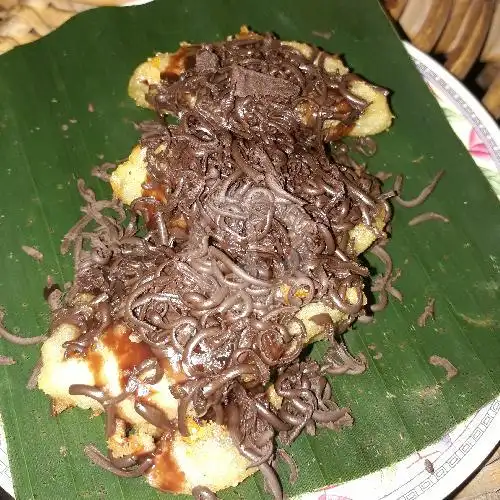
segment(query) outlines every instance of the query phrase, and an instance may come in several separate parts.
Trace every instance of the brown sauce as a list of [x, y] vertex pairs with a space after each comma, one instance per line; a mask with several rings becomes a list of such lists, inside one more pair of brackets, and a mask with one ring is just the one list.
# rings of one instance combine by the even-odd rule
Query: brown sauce
[[178, 80], [179, 76], [186, 70], [194, 66], [195, 62], [195, 54], [199, 47], [200, 46], [182, 46], [174, 53], [169, 56], [169, 64], [162, 70], [161, 75], [162, 80], [174, 81]]
[[[162, 203], [163, 204], [167, 204], [167, 198], [165, 194], [165, 189], [162, 184], [152, 181], [148, 175], [142, 189], [142, 196], [153, 198]], [[182, 214], [167, 221], [167, 227], [169, 231], [177, 229], [186, 230], [187, 228], [187, 222]], [[145, 212], [146, 224], [149, 229], [155, 229], [156, 225], [155, 221], [156, 209], [155, 204], [150, 206], [144, 206]]]
[[176, 383], [180, 383], [184, 382], [187, 378], [185, 374], [180, 368], [177, 363], [173, 363], [167, 358], [163, 358], [159, 361], [166, 375]]
[[167, 433], [161, 438], [160, 449], [160, 453], [156, 455], [153, 467], [149, 475], [150, 481], [153, 485], [155, 487], [161, 490], [177, 493], [181, 492], [183, 489], [185, 481], [185, 475], [179, 468], [177, 463], [172, 455], [172, 445], [171, 436]]
[[154, 355], [148, 345], [142, 342], [138, 343], [132, 342], [129, 338], [130, 330], [122, 325], [116, 325], [107, 329], [101, 340], [103, 344], [107, 346], [114, 354], [117, 358], [120, 370], [130, 370], [145, 360], [155, 356]]
[[325, 136], [324, 140], [333, 142], [339, 140], [344, 137], [348, 135], [350, 131], [354, 128], [355, 122], [349, 125], [342, 123], [340, 123], [333, 127], [328, 128], [325, 132]]
[[[146, 181], [143, 185], [142, 196], [147, 197], [152, 197], [161, 202], [166, 204], [166, 198], [164, 190], [161, 184], [152, 181], [148, 175]], [[149, 187], [146, 188], [145, 189], [144, 185]]]
[[107, 329], [101, 339], [102, 343], [111, 350], [116, 357], [121, 373], [121, 379], [122, 385], [126, 384], [128, 376], [133, 368], [147, 359], [155, 357], [148, 345], [142, 342], [138, 343], [132, 342], [129, 338], [131, 331], [123, 325], [114, 325]]
[[311, 317], [310, 320], [314, 322], [317, 325], [321, 327], [325, 327], [327, 328], [333, 325], [332, 319], [331, 318], [329, 314], [325, 313], [320, 313]]
[[86, 359], [89, 369], [94, 376], [95, 384], [96, 387], [103, 387], [104, 383], [102, 371], [104, 365], [104, 361], [102, 355], [96, 351], [92, 351], [87, 354]]
[[[122, 325], [116, 325], [107, 329], [101, 339], [102, 343], [116, 356], [121, 373], [121, 378], [122, 384], [125, 384], [130, 371], [131, 370], [145, 360], [155, 356], [147, 344], [142, 342], [140, 343], [132, 342], [129, 337], [130, 333], [129, 329]], [[104, 357], [97, 351], [93, 350], [88, 353], [85, 358], [88, 364], [90, 370], [93, 374], [95, 379], [95, 386], [100, 387], [104, 385], [102, 370], [104, 366]], [[185, 381], [187, 377], [182, 370], [179, 363], [173, 362], [167, 358], [163, 358], [159, 360], [166, 375], [176, 383], [180, 383]]]

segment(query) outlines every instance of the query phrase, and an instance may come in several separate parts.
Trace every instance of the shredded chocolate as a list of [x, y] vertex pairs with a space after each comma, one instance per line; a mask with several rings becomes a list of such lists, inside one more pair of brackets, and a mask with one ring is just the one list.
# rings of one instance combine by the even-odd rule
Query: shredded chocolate
[[[364, 155], [368, 157], [372, 156], [376, 153], [377, 149], [377, 145], [374, 139], [370, 137], [359, 137], [354, 139], [354, 149]], [[384, 179], [375, 175], [376, 178], [377, 176], [383, 183]]]
[[425, 459], [424, 462], [424, 466], [425, 470], [431, 474], [434, 474], [435, 472], [433, 464], [429, 459]]
[[424, 188], [418, 196], [410, 200], [405, 200], [400, 197], [400, 195], [403, 183], [403, 176], [397, 176], [394, 185], [393, 190], [398, 194], [394, 198], [395, 201], [401, 205], [408, 208], [412, 208], [417, 206], [423, 203], [432, 193], [435, 189], [440, 179], [441, 179], [445, 172], [444, 170], [440, 170], [435, 176], [431, 182], [426, 186]]
[[430, 318], [434, 319], [435, 313], [435, 298], [429, 298], [423, 312], [422, 313], [417, 320], [417, 323], [419, 327], [425, 327], [426, 325], [427, 320]]
[[391, 178], [393, 174], [388, 172], [382, 171], [380, 171], [373, 175], [377, 178], [382, 182], [384, 182], [390, 178]]
[[98, 166], [94, 167], [93, 167], [91, 171], [91, 175], [100, 179], [107, 182], [110, 180], [110, 175], [109, 171], [116, 168], [116, 164], [108, 162], [106, 162]]
[[432, 212], [425, 212], [411, 219], [408, 223], [409, 226], [414, 226], [423, 222], [429, 221], [432, 220], [438, 220], [447, 223], [449, 223], [449, 219], [446, 217], [438, 213]]
[[197, 486], [192, 489], [193, 500], [218, 500], [218, 499], [217, 495], [213, 493], [210, 489], [204, 486]]
[[37, 387], [38, 379], [40, 372], [42, 368], [42, 359], [40, 358], [35, 365], [29, 378], [27, 382], [26, 387], [28, 390], [32, 390], [36, 388]]
[[436, 355], [432, 355], [429, 359], [429, 363], [435, 366], [440, 366], [446, 370], [446, 379], [449, 381], [458, 374], [458, 370], [448, 359]]
[[312, 31], [312, 34], [319, 37], [323, 38], [327, 40], [331, 38], [332, 34], [331, 32], [330, 32]]
[[109, 471], [120, 477], [129, 478], [142, 476], [153, 464], [153, 458], [149, 456], [142, 458], [141, 463], [138, 462], [131, 467], [116, 467], [111, 461], [111, 460], [100, 452], [95, 445], [87, 445], [84, 449], [85, 453], [90, 460], [104, 469]]
[[398, 267], [394, 272], [391, 277], [387, 280], [386, 288], [387, 292], [399, 301], [402, 302], [403, 300], [403, 295], [398, 289], [394, 287], [394, 283], [401, 275], [401, 271]]
[[14, 344], [23, 345], [31, 345], [40, 343], [46, 340], [47, 336], [23, 337], [14, 334], [8, 331], [3, 324], [3, 310], [0, 314], [0, 336], [6, 340]]
[[387, 287], [390, 280], [391, 280], [393, 267], [392, 258], [382, 245], [374, 245], [369, 251], [374, 255], [386, 266], [383, 274], [379, 275], [375, 278], [371, 287], [371, 292], [378, 292], [378, 301], [370, 306], [371, 311], [374, 312], [383, 310], [388, 304], [388, 292]]
[[[172, 393], [179, 401], [177, 422], [169, 422], [159, 409], [134, 399], [134, 410], [162, 431], [174, 424], [183, 435], [188, 434], [187, 415], [225, 423], [240, 453], [262, 472], [274, 498], [282, 498], [281, 484], [271, 464], [276, 456], [275, 438], [288, 445], [303, 431], [314, 435], [318, 426], [337, 429], [353, 424], [348, 409], [336, 406], [326, 374], [360, 374], [366, 369], [366, 358], [351, 356], [339, 338], [354, 321], [368, 313], [363, 303], [363, 281], [370, 273], [358, 260], [351, 230], [360, 224], [367, 225], [376, 236], [374, 252], [386, 262], [385, 285], [392, 277], [392, 262], [382, 246], [385, 235], [373, 222], [383, 212], [387, 223], [391, 213], [379, 181], [351, 159], [342, 144], [326, 150], [325, 120], [338, 120], [344, 128], [352, 126], [368, 105], [349, 91], [350, 76], [327, 73], [323, 66], [325, 55], [315, 49], [310, 59], [269, 35], [190, 47], [181, 76], [165, 71], [159, 84], [151, 87], [147, 99], [161, 117], [174, 113], [179, 123], [169, 125], [162, 120], [140, 124], [140, 146], [146, 150], [148, 177], [141, 196], [127, 210], [117, 201], [99, 201], [80, 179], [78, 189], [85, 202], [84, 215], [63, 239], [61, 253], [73, 252], [76, 276], [61, 305], [59, 293], [53, 307], [55, 320], [77, 325], [81, 336], [65, 344], [66, 356], [86, 355], [112, 325], [123, 324], [154, 353], [145, 366], [135, 367], [130, 376], [139, 377], [146, 369], [158, 374], [159, 361], [173, 352], [186, 379], [172, 386]], [[322, 363], [300, 359], [307, 337], [304, 323], [295, 316], [297, 310], [314, 301], [345, 313], [342, 322], [327, 325], [329, 349]], [[72, 385], [69, 393], [89, 396], [106, 407], [109, 437], [114, 425], [113, 408], [121, 400], [136, 397], [135, 386], [112, 399], [96, 386]], [[147, 472], [150, 457], [121, 465], [89, 446], [85, 451], [96, 464], [127, 478]], [[272, 405], [265, 389], [272, 385], [281, 402], [279, 409]], [[365, 154], [375, 153], [374, 142], [366, 139], [357, 142]], [[95, 299], [83, 305], [75, 298], [90, 293]], [[211, 498], [211, 492], [195, 487], [197, 497]]]
[[298, 467], [296, 463], [289, 453], [288, 453], [283, 449], [277, 449], [277, 456], [283, 460], [288, 466], [290, 470], [289, 483], [293, 485], [298, 479], [298, 475], [299, 471]]
[[6, 366], [16, 364], [16, 362], [13, 358], [6, 356], [0, 355], [0, 366]]
[[268, 96], [279, 101], [286, 100], [299, 95], [300, 89], [297, 85], [287, 79], [276, 77], [245, 68], [236, 64], [233, 68], [233, 73], [232, 77], [234, 84], [234, 96], [244, 98], [249, 96], [254, 97], [263, 97]]
[[33, 247], [23, 245], [21, 248], [27, 255], [38, 261], [42, 261], [44, 256], [43, 255], [40, 251]]

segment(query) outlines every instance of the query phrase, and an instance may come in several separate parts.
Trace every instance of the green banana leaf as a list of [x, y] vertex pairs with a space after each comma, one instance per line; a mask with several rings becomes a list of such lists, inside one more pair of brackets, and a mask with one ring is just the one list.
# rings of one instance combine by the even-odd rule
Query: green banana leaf
[[[441, 168], [448, 172], [424, 208], [447, 215], [451, 223], [430, 222], [411, 228], [406, 224], [419, 210], [396, 208], [389, 251], [402, 274], [398, 284], [405, 297], [404, 303], [393, 303], [376, 317], [375, 324], [355, 326], [345, 337], [351, 351], [365, 353], [370, 367], [363, 376], [334, 378], [333, 385], [339, 404], [350, 406], [356, 421], [354, 427], [339, 432], [321, 431], [319, 437], [302, 436], [290, 449], [300, 467], [299, 481], [293, 486], [284, 481], [287, 493], [293, 495], [354, 478], [395, 462], [436, 439], [496, 395], [500, 389], [500, 206], [488, 183], [450, 129], [443, 114], [410, 61], [392, 26], [375, 0], [223, 0], [161, 1], [141, 7], [122, 9], [109, 8], [83, 13], [40, 41], [0, 57], [0, 299], [7, 327], [26, 335], [44, 334], [50, 317], [42, 293], [48, 275], [61, 284], [72, 279], [71, 257], [61, 258], [58, 249], [62, 236], [80, 215], [76, 179], [83, 176], [102, 198], [110, 195], [109, 187], [90, 177], [91, 167], [106, 161], [116, 161], [126, 156], [138, 137], [132, 123], [150, 115], [136, 108], [126, 93], [128, 79], [137, 64], [155, 52], [173, 50], [181, 40], [202, 41], [224, 38], [246, 23], [259, 32], [273, 31], [283, 39], [308, 41], [344, 55], [350, 67], [368, 79], [392, 90], [391, 101], [396, 120], [390, 131], [377, 137], [379, 152], [369, 162], [370, 170], [405, 174], [407, 198], [419, 192]], [[23, 499], [112, 498], [172, 498], [156, 492], [142, 480], [121, 480], [89, 464], [81, 449], [88, 443], [103, 444], [103, 421], [78, 409], [51, 418], [49, 401], [38, 391], [27, 391], [24, 386], [40, 352], [37, 346], [23, 348], [0, 341], [0, 353], [14, 357], [18, 364], [0, 368], [0, 409], [5, 426], [17, 498]], [[259, 477], [251, 477], [236, 489], [224, 493], [222, 498], [268, 498]], [[433, 354], [448, 358], [460, 372], [448, 382], [443, 369], [429, 364], [428, 359]], [[436, 319], [421, 329], [415, 324], [429, 297], [436, 298]], [[36, 262], [21, 251], [21, 245], [33, 245], [45, 254], [42, 262]], [[320, 355], [324, 347], [317, 344], [313, 354]]]

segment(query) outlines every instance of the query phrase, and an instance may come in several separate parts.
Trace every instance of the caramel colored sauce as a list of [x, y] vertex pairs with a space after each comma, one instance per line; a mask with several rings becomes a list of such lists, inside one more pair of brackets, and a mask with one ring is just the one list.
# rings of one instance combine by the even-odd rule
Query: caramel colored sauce
[[[171, 361], [167, 358], [163, 358], [159, 361], [166, 375], [176, 383], [181, 383], [187, 380], [187, 376], [185, 374], [180, 368], [179, 366], [174, 366]], [[178, 363], [175, 364], [178, 365]]]
[[[163, 187], [161, 184], [153, 182], [148, 176], [145, 183], [143, 185], [142, 196], [147, 197], [151, 197], [162, 203], [167, 204], [167, 198]], [[167, 229], [170, 231], [177, 228], [183, 230], [187, 230], [187, 223], [183, 215], [178, 216], [180, 217], [173, 218], [167, 221]], [[152, 205], [145, 207], [145, 212], [146, 226], [150, 229], [155, 229], [155, 215], [156, 211], [153, 203]], [[147, 188], [143, 186], [148, 186]]]
[[94, 385], [97, 387], [102, 387], [105, 383], [103, 371], [104, 365], [104, 359], [101, 353], [95, 350], [90, 350], [85, 354], [74, 352], [69, 355], [69, 358], [72, 358], [84, 360], [87, 364], [90, 372], [94, 375]]
[[161, 184], [156, 183], [151, 180], [149, 176], [147, 176], [146, 180], [143, 186], [145, 185], [149, 187], [147, 188], [143, 187], [142, 194], [145, 197], [152, 197], [161, 202], [166, 204], [166, 198], [164, 190]]
[[[164, 204], [168, 201], [165, 195], [165, 191], [161, 184], [152, 181], [148, 175], [145, 182], [143, 185], [142, 192], [142, 196], [147, 197], [151, 197]], [[145, 220], [147, 229], [155, 229], [155, 216], [156, 210], [154, 204], [145, 206]]]
[[[329, 127], [323, 131], [325, 135], [325, 140], [332, 141], [338, 140], [348, 135], [351, 130], [354, 126], [354, 120], [352, 124], [340, 123]], [[311, 127], [315, 123], [317, 110], [308, 101], [297, 105], [296, 111], [300, 116], [305, 125]], [[343, 114], [346, 120], [352, 110], [352, 107], [346, 99], [343, 99], [335, 103], [331, 110], [336, 114], [341, 115]]]
[[197, 46], [186, 45], [181, 47], [174, 53], [169, 56], [169, 63], [161, 72], [161, 79], [175, 82], [184, 71], [194, 66], [195, 62], [195, 54], [199, 47]]
[[384, 0], [385, 6], [388, 10], [396, 8], [398, 4], [397, 0]]
[[107, 329], [101, 339], [102, 343], [113, 352], [117, 359], [119, 368], [122, 372], [122, 378], [127, 375], [123, 373], [132, 369], [147, 359], [155, 357], [148, 345], [142, 342], [138, 343], [132, 342], [129, 338], [130, 330], [123, 325], [114, 325]]
[[[116, 356], [121, 375], [121, 383], [124, 386], [132, 369], [147, 359], [156, 357], [148, 345], [143, 342], [137, 343], [130, 340], [129, 336], [131, 332], [129, 328], [122, 324], [110, 326], [99, 340]], [[95, 386], [102, 387], [105, 383], [103, 371], [105, 359], [99, 351], [92, 350], [85, 356], [89, 369], [95, 377]], [[168, 378], [177, 383], [184, 382], [187, 378], [181, 368], [179, 363], [166, 358], [159, 359], [160, 364]]]
[[333, 127], [327, 128], [325, 135], [325, 141], [335, 141], [347, 136], [354, 126], [355, 122], [350, 125], [340, 123]]
[[183, 490], [185, 479], [184, 473], [180, 470], [176, 461], [172, 455], [172, 444], [171, 437], [167, 433], [161, 438], [160, 453], [156, 455], [154, 464], [149, 476], [150, 481], [152, 485], [161, 490], [175, 493], [179, 493]]
[[321, 327], [329, 327], [333, 325], [332, 319], [331, 318], [329, 314], [325, 313], [321, 313], [313, 316], [309, 319], [312, 321], [317, 325]]
[[96, 387], [101, 387], [105, 383], [103, 379], [102, 370], [104, 366], [104, 361], [102, 355], [96, 351], [92, 351], [87, 354], [86, 359], [89, 369], [94, 376], [95, 382]]

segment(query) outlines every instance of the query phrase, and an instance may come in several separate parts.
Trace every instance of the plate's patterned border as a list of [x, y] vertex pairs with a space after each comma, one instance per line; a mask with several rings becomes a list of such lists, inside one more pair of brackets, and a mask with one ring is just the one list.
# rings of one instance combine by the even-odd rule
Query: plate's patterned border
[[[439, 441], [391, 466], [350, 482], [325, 488], [320, 491], [299, 496], [294, 500], [363, 500], [367, 498], [381, 500], [413, 500], [417, 499], [442, 500], [467, 478], [470, 474], [485, 458], [497, 442], [500, 431], [500, 396], [482, 408], [447, 434]], [[433, 463], [434, 473], [426, 470], [424, 461], [427, 457]]]
[[440, 105], [451, 127], [467, 149], [477, 165], [488, 180], [496, 194], [500, 199], [500, 130], [498, 125], [471, 93], [456, 79], [435, 61], [428, 56], [409, 44], [405, 45], [416, 66]]
[[[493, 136], [491, 129], [487, 127], [477, 114], [477, 100], [474, 108], [469, 105], [463, 96], [465, 88], [461, 88], [459, 93], [456, 88], [458, 84], [463, 85], [458, 81], [450, 83], [450, 78], [443, 79], [430, 68], [422, 61], [416, 58], [412, 57], [416, 67], [427, 82], [433, 87], [437, 87], [437, 90], [445, 94], [448, 99], [457, 107], [462, 117], [473, 126], [476, 132], [490, 151], [490, 155], [495, 163], [499, 171], [500, 169], [500, 145], [498, 141], [498, 127], [496, 127], [496, 132]], [[438, 101], [442, 100], [437, 94]], [[447, 78], [452, 75], [446, 74]]]
[[[317, 492], [301, 495], [300, 500], [364, 500], [368, 497], [381, 500], [414, 500], [420, 497], [429, 500], [441, 500], [461, 484], [497, 444], [500, 433], [500, 396], [444, 436], [440, 441], [394, 465], [353, 481], [336, 486], [332, 485]], [[437, 63], [410, 45], [405, 45], [416, 66], [440, 104], [451, 126], [488, 179], [500, 198], [500, 133], [497, 125], [484, 109], [466, 89]], [[0, 416], [0, 487], [13, 496], [14, 494], [7, 453], [7, 445]], [[424, 462], [427, 456], [433, 462], [434, 474], [425, 471]], [[148, 3], [143, 0], [139, 3]]]
[[[500, 397], [483, 408], [451, 433], [457, 435], [446, 435], [444, 444], [449, 446], [443, 453], [433, 460], [434, 473], [432, 474], [425, 470], [421, 471], [417, 476], [389, 494], [380, 498], [385, 500], [396, 496], [397, 500], [413, 500], [429, 492], [450, 473], [455, 474], [450, 482], [460, 484], [467, 476], [471, 469], [465, 468], [466, 474], [461, 474], [465, 459], [474, 451], [476, 446], [480, 449], [485, 443], [489, 454], [490, 446], [495, 446], [498, 435], [500, 404]], [[421, 457], [431, 453], [434, 447], [419, 453]], [[431, 495], [436, 498], [436, 490]], [[437, 498], [443, 498], [448, 492], [444, 492], [443, 496]], [[415, 479], [421, 482], [413, 484]]]
[[4, 430], [3, 423], [0, 414], [0, 486], [6, 491], [13, 496], [13, 484], [11, 475], [10, 470], [9, 461], [7, 453], [7, 445]]

